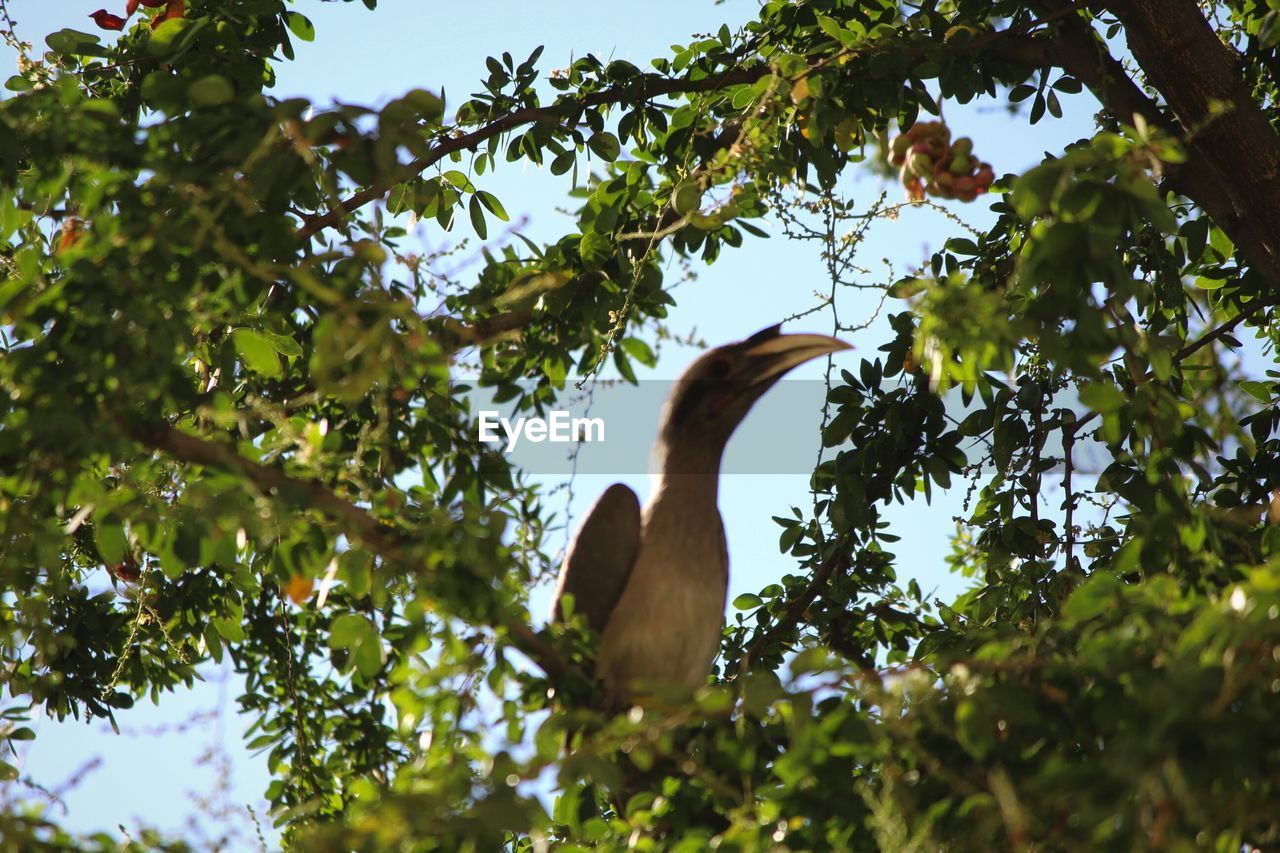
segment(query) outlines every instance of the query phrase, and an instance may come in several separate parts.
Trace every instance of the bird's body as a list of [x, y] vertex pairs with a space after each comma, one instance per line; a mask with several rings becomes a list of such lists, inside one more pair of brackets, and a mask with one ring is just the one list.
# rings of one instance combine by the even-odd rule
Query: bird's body
[[773, 326], [744, 341], [717, 348], [698, 358], [675, 384], [664, 410], [656, 450], [659, 473], [652, 496], [643, 510], [631, 489], [618, 483], [604, 492], [584, 521], [566, 555], [555, 594], [553, 616], [562, 619], [565, 595], [572, 596], [575, 611], [586, 615], [588, 626], [602, 635], [595, 665], [610, 707], [623, 707], [651, 689], [675, 688], [691, 691], [705, 683], [718, 649], [729, 577], [724, 527], [717, 504], [721, 456], [728, 440], [754, 402], [786, 371], [808, 359], [848, 347], [842, 341], [819, 335], [783, 335]]
[[604, 683], [607, 698], [625, 700], [635, 686], [664, 684], [693, 690], [704, 683], [718, 648], [728, 583], [728, 557], [722, 520], [716, 505], [716, 477], [686, 475], [660, 481], [643, 513], [640, 546], [627, 583], [604, 630], [597, 659], [597, 671]]

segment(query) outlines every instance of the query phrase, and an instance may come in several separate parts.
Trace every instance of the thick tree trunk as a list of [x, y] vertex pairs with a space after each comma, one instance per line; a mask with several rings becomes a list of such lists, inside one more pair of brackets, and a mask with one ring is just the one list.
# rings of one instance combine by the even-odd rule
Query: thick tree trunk
[[1215, 172], [1216, 193], [1229, 199], [1232, 216], [1220, 222], [1250, 263], [1266, 274], [1280, 291], [1280, 161], [1280, 139], [1260, 107], [1254, 100], [1239, 70], [1240, 56], [1220, 39], [1193, 0], [1112, 0], [1106, 5], [1124, 25], [1128, 45], [1150, 84], [1159, 92], [1175, 116], [1197, 162], [1201, 188], [1210, 189], [1203, 177]]

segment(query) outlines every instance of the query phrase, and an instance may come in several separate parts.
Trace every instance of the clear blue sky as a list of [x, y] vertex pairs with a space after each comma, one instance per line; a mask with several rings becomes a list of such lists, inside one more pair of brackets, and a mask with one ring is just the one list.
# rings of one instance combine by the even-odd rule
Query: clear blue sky
[[[437, 4], [414, 0], [381, 0], [375, 13], [358, 3], [312, 2], [295, 6], [314, 20], [318, 36], [314, 43], [297, 45], [298, 61], [279, 65], [278, 96], [307, 96], [322, 105], [334, 101], [378, 104], [414, 86], [446, 91], [450, 107], [478, 86], [486, 56], [509, 51], [520, 60], [543, 44], [542, 70], [568, 65], [570, 56], [588, 53], [629, 60], [643, 67], [695, 33], [713, 32], [726, 21], [733, 27], [755, 16], [756, 4], [742, 0], [652, 0], [644, 5], [561, 0], [549, 4], [493, 0], [464, 4]], [[23, 772], [46, 787], [59, 788], [91, 758], [103, 760], [63, 796], [69, 811], [58, 818], [78, 830], [136, 826], [135, 821], [181, 831], [194, 811], [188, 791], [208, 791], [216, 775], [199, 761], [203, 751], [217, 739], [234, 759], [228, 804], [252, 803], [263, 814], [259, 796], [267, 781], [263, 763], [244, 754], [236, 739], [247, 723], [234, 717], [235, 683], [205, 686], [190, 696], [168, 696], [159, 709], [145, 702], [120, 718], [127, 729], [176, 723], [203, 709], [222, 709], [219, 728], [214, 719], [181, 733], [116, 735], [104, 724], [40, 722], [38, 737], [23, 757]], [[825, 272], [813, 246], [750, 238], [742, 249], [728, 251], [714, 266], [696, 267], [697, 281], [680, 286], [669, 324], [676, 333], [694, 331], [711, 345], [737, 339], [814, 304], [814, 292], [828, 289]], [[727, 526], [732, 574], [730, 595], [757, 590], [795, 567], [777, 552], [778, 530], [769, 517], [809, 503], [805, 475], [788, 476], [730, 476], [722, 484], [721, 510]], [[1022, 171], [1068, 140], [1089, 135], [1093, 104], [1078, 97], [1067, 104], [1067, 119], [1031, 127], [996, 105], [945, 108], [955, 133], [974, 136], [978, 154], [1003, 171]], [[962, 588], [962, 580], [947, 574], [944, 559], [964, 484], [953, 496], [891, 509], [888, 516], [904, 539], [897, 548], [899, 573], [948, 598]], [[567, 180], [527, 166], [504, 164], [480, 186], [497, 194], [514, 217], [527, 215], [529, 237], [550, 239], [564, 233]], [[887, 278], [879, 259], [890, 258], [899, 273], [920, 263], [957, 228], [933, 212], [914, 210], [874, 228], [861, 256], [872, 283]], [[21, 36], [42, 46], [45, 34], [65, 27], [93, 31], [87, 14], [105, 5], [117, 13], [125, 0], [9, 0]], [[843, 294], [838, 308], [844, 321], [858, 322], [874, 313], [875, 300], [866, 290]], [[591, 475], [575, 481], [572, 514], [577, 519], [612, 478]], [[880, 325], [851, 339], [857, 350], [838, 357], [852, 369], [884, 339]], [[651, 377], [673, 378], [693, 356], [692, 351], [668, 345]], [[853, 176], [847, 186], [868, 206], [883, 188], [878, 178]], [[951, 204], [953, 211], [978, 227], [990, 219], [985, 204]], [[821, 313], [791, 326], [792, 330], [827, 331], [831, 319]], [[625, 478], [643, 498], [648, 492], [647, 477]], [[797, 411], [794, 416], [818, 424], [818, 412]], [[0, 63], [13, 68], [12, 52], [5, 49]], [[545, 608], [545, 591], [534, 606]]]

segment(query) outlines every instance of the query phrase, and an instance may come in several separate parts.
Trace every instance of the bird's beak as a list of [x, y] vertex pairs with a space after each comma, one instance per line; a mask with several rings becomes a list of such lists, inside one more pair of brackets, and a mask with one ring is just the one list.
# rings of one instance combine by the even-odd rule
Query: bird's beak
[[852, 349], [851, 345], [834, 337], [816, 334], [783, 334], [752, 344], [742, 351], [744, 362], [742, 377], [747, 384], [754, 385], [774, 379], [801, 364], [818, 357], [839, 351]]

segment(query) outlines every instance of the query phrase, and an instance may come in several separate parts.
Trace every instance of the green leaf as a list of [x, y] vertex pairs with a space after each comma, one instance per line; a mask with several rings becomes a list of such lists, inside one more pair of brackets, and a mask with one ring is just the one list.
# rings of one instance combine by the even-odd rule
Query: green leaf
[[554, 386], [558, 387], [562, 385], [566, 378], [567, 374], [567, 365], [565, 361], [559, 358], [548, 356], [543, 363], [543, 371], [547, 378]]
[[458, 189], [464, 192], [475, 192], [475, 187], [467, 176], [463, 172], [456, 170], [448, 170], [443, 173], [444, 179]]
[[592, 136], [587, 143], [590, 150], [607, 162], [613, 162], [621, 154], [621, 146], [616, 136], [608, 131], [600, 131]]
[[1091, 181], [1083, 181], [1070, 184], [1056, 201], [1054, 207], [1059, 216], [1066, 222], [1083, 222], [1094, 216], [1103, 203], [1106, 190], [1100, 185]]
[[255, 330], [241, 327], [232, 331], [232, 342], [241, 360], [247, 368], [256, 373], [269, 377], [279, 376], [283, 369], [275, 348], [265, 335]]
[[356, 670], [360, 675], [366, 678], [371, 678], [379, 672], [385, 661], [385, 655], [375, 631], [372, 636], [365, 638], [355, 649], [353, 658]]
[[293, 338], [289, 336], [265, 330], [262, 334], [268, 341], [275, 351], [287, 357], [301, 357], [304, 353], [302, 346]]
[[364, 641], [372, 631], [376, 635], [376, 631], [365, 615], [351, 613], [347, 613], [334, 620], [330, 629], [329, 644], [330, 648], [339, 649], [352, 647]]
[[954, 718], [956, 739], [965, 750], [979, 760], [985, 757], [993, 744], [992, 727], [989, 721], [982, 712], [977, 702], [971, 699], [964, 699], [957, 705]]
[[1269, 404], [1272, 400], [1272, 385], [1266, 382], [1251, 380], [1240, 382], [1240, 388], [1256, 400], [1265, 404]]
[[1083, 84], [1077, 79], [1067, 75], [1062, 75], [1056, 82], [1052, 84], [1052, 88], [1065, 94], [1078, 94], [1083, 91]]
[[1274, 49], [1280, 42], [1280, 28], [1277, 24], [1278, 18], [1277, 11], [1273, 9], [1264, 16], [1259, 26], [1257, 35], [1260, 46], [1265, 50]]
[[576, 161], [576, 152], [569, 150], [557, 155], [552, 161], [550, 168], [552, 174], [558, 176], [566, 173], [572, 169]]
[[1063, 609], [1067, 618], [1076, 622], [1087, 621], [1098, 616], [1118, 603], [1122, 583], [1116, 576], [1105, 571], [1096, 573], [1073, 592], [1066, 602]]
[[1160, 345], [1156, 340], [1152, 339], [1148, 344], [1147, 357], [1154, 375], [1159, 381], [1167, 381], [1172, 374], [1173, 366], [1173, 355], [1172, 351]]
[[1210, 228], [1209, 235], [1209, 241], [1210, 245], [1220, 256], [1223, 260], [1229, 260], [1233, 258], [1235, 253], [1235, 246], [1233, 242], [1220, 227], [1214, 225]]
[[1063, 114], [1056, 92], [1050, 90], [1046, 96], [1046, 104], [1048, 112], [1055, 118], [1062, 118]]
[[67, 55], [105, 55], [106, 51], [101, 48], [99, 36], [71, 29], [63, 29], [47, 35], [44, 42], [54, 52]]
[[473, 195], [470, 200], [468, 205], [470, 220], [475, 231], [482, 240], [487, 238], [487, 225], [484, 218], [483, 207], [478, 196]]
[[315, 28], [310, 20], [305, 16], [297, 12], [291, 11], [286, 13], [286, 19], [289, 30], [302, 41], [306, 42], [310, 42], [314, 41], [316, 34]]
[[438, 123], [443, 115], [445, 104], [441, 96], [431, 91], [419, 88], [415, 88], [405, 93], [401, 100], [410, 105], [420, 117], [431, 123]]
[[498, 198], [492, 194], [482, 190], [478, 190], [475, 195], [489, 212], [496, 216], [500, 220], [504, 222], [509, 221], [509, 217]]
[[1009, 101], [1016, 103], [1022, 101], [1030, 97], [1036, 93], [1036, 87], [1028, 84], [1021, 84], [1011, 89], [1009, 95]]
[[1029, 117], [1029, 123], [1033, 125], [1038, 123], [1043, 116], [1046, 110], [1046, 98], [1042, 95], [1038, 93], [1033, 102]]
[[752, 610], [761, 606], [763, 602], [758, 595], [751, 593], [744, 593], [739, 595], [733, 600], [732, 605], [736, 610]]
[[164, 21], [152, 33], [146, 48], [151, 55], [161, 55], [176, 52], [183, 43], [182, 36], [193, 26], [191, 20], [186, 18], [175, 18]]
[[105, 563], [109, 565], [121, 563], [129, 551], [128, 541], [123, 525], [117, 522], [107, 519], [103, 519], [95, 522], [94, 529], [95, 541], [100, 555]]
[[211, 621], [215, 630], [222, 638], [231, 643], [238, 643], [246, 639], [241, 615], [237, 616], [216, 618]]
[[615, 348], [613, 352], [613, 357], [614, 363], [619, 372], [625, 380], [631, 384], [637, 384], [638, 381], [629, 359], [621, 348]]
[[1091, 409], [1100, 413], [1105, 414], [1119, 410], [1124, 406], [1126, 399], [1123, 393], [1115, 386], [1107, 383], [1092, 383], [1083, 387], [1079, 393], [1080, 401]]
[[1030, 219], [1048, 211], [1052, 199], [1062, 175], [1062, 167], [1057, 163], [1047, 163], [1030, 170], [1017, 179], [1013, 188], [1012, 199], [1015, 210], [1024, 219]]
[[594, 232], [589, 232], [581, 237], [579, 244], [579, 250], [584, 267], [593, 271], [601, 269], [613, 255], [615, 247], [611, 238], [605, 235]]
[[671, 197], [672, 206], [676, 213], [682, 216], [700, 209], [703, 196], [703, 192], [696, 181], [685, 181], [675, 188]]
[[203, 77], [192, 83], [188, 90], [188, 98], [192, 104], [199, 106], [215, 106], [231, 101], [234, 97], [234, 90], [230, 82], [224, 77], [215, 74]]
[[629, 356], [647, 367], [654, 367], [657, 363], [657, 358], [649, 344], [639, 338], [629, 337], [621, 340], [619, 345]]

